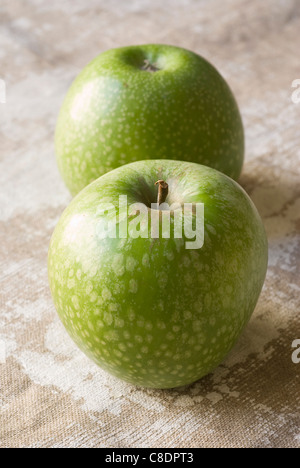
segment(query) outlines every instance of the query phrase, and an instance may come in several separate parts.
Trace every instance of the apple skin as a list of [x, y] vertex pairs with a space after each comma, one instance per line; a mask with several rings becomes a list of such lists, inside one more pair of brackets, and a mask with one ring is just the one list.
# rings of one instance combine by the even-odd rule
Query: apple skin
[[[63, 214], [51, 239], [48, 268], [51, 291], [58, 314], [70, 335], [80, 348], [100, 366], [115, 376], [139, 386], [159, 388], [171, 388], [191, 383], [212, 371], [225, 357], [232, 348], [253, 312], [264, 282], [267, 266], [267, 240], [263, 225], [255, 206], [242, 188], [233, 180], [216, 170], [193, 163], [165, 160], [146, 160], [123, 166], [99, 178], [76, 196]], [[196, 250], [187, 250], [183, 239], [128, 238], [124, 239], [99, 238], [98, 233], [104, 219], [98, 209], [100, 202], [108, 201], [117, 207], [119, 195], [127, 195], [129, 204], [155, 202], [157, 189], [153, 183], [162, 178], [169, 184], [169, 194], [166, 201], [170, 205], [175, 201], [182, 203], [204, 203], [205, 234], [203, 248]]]
[[[85, 67], [70, 87], [61, 109], [57, 123], [55, 141], [57, 160], [61, 174], [72, 195], [76, 194], [87, 185], [105, 173], [122, 165], [140, 160], [151, 159], [173, 159], [200, 163], [214, 168], [237, 180], [241, 171], [244, 155], [244, 133], [240, 114], [234, 97], [226, 82], [214, 67], [203, 58], [193, 52], [173, 46], [153, 44], [111, 49], [101, 54]], [[150, 72], [144, 69], [148, 63], [155, 64], [159, 70]]]

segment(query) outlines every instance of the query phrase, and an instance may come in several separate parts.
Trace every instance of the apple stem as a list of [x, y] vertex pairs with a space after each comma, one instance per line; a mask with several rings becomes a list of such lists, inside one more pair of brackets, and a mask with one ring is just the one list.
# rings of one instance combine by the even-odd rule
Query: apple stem
[[159, 180], [154, 184], [157, 185], [158, 185], [158, 192], [157, 203], [158, 207], [163, 203], [164, 203], [168, 194], [168, 184], [163, 180]]

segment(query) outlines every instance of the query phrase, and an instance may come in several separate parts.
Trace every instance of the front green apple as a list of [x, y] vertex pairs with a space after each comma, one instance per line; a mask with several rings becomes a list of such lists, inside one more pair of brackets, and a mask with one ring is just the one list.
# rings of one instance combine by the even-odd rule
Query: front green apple
[[[49, 255], [49, 276], [52, 293], [57, 310], [68, 332], [81, 349], [104, 369], [126, 381], [146, 387], [167, 388], [189, 384], [213, 370], [230, 351], [255, 308], [265, 277], [267, 265], [267, 241], [263, 225], [255, 207], [243, 189], [235, 182], [216, 170], [193, 163], [165, 160], [147, 160], [123, 166], [103, 176], [83, 190], [72, 202], [62, 216], [52, 237]], [[187, 235], [163, 237], [163, 230], [153, 239], [151, 224], [137, 227], [136, 221], [143, 205], [149, 215], [158, 214], [160, 221], [169, 219], [174, 221], [177, 211], [151, 208], [157, 197], [157, 188], [154, 183], [163, 179], [168, 186], [168, 193], [165, 203], [171, 206], [192, 206], [193, 220], [198, 212], [193, 209], [204, 204], [204, 243], [192, 248], [187, 242]], [[120, 202], [126, 195], [129, 208], [124, 220], [124, 207]], [[110, 236], [117, 224], [119, 235]], [[128, 229], [124, 230], [124, 221], [128, 221]], [[103, 211], [103, 204], [109, 207]], [[184, 211], [183, 222], [187, 216]]]
[[227, 84], [215, 68], [200, 56], [190, 51], [172, 46], [154, 44], [119, 48], [106, 51], [93, 60], [79, 75], [72, 85], [63, 104], [58, 120], [56, 132], [56, 150], [58, 165], [63, 178], [72, 194], [76, 194], [87, 185], [105, 173], [122, 165], [139, 160], [152, 159], [171, 159], [195, 162], [212, 167], [237, 180], [241, 171], [244, 154], [244, 136], [241, 118], [235, 99]]

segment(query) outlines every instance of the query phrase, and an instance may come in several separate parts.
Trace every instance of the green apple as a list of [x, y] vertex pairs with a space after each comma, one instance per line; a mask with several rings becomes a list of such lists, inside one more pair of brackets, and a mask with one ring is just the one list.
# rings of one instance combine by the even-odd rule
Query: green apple
[[[122, 379], [141, 386], [167, 388], [189, 384], [210, 372], [222, 361], [233, 346], [255, 308], [265, 277], [267, 265], [267, 241], [263, 225], [255, 206], [242, 188], [233, 180], [216, 170], [194, 163], [166, 160], [145, 160], [125, 165], [100, 177], [77, 195], [63, 214], [52, 237], [49, 253], [49, 279], [54, 302], [59, 315], [68, 332], [81, 349], [103, 368]], [[152, 236], [150, 214], [158, 214], [160, 223], [169, 216], [171, 227], [176, 215], [176, 203], [178, 207], [192, 206], [195, 218], [195, 207], [204, 206], [202, 214], [204, 241], [194, 248], [187, 244], [185, 232], [181, 237], [170, 230], [170, 236], [163, 237], [165, 231], [161, 229], [157, 238]], [[165, 204], [155, 207], [158, 180], [163, 180], [162, 188], [168, 187]], [[150, 223], [135, 229], [142, 205], [150, 217]], [[121, 217], [120, 200], [127, 196], [126, 210]], [[114, 219], [117, 225], [117, 235], [112, 236]], [[129, 223], [124, 232], [124, 221]], [[184, 223], [186, 214], [182, 209]]]
[[152, 44], [111, 49], [101, 54], [83, 69], [72, 85], [61, 108], [56, 130], [56, 150], [58, 166], [68, 188], [74, 195], [91, 182], [105, 173], [122, 165], [139, 160], [152, 159], [172, 159], [194, 162], [210, 166], [235, 179], [239, 177], [243, 163], [244, 151], [244, 136], [241, 118], [235, 99], [227, 84], [215, 68], [203, 58], [193, 52], [173, 46]]

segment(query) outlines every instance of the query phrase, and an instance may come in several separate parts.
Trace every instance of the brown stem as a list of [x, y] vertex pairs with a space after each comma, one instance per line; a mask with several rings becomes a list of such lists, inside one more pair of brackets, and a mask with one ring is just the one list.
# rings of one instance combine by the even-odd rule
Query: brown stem
[[164, 203], [168, 194], [168, 184], [163, 180], [159, 180], [154, 184], [157, 185], [158, 185], [158, 190], [157, 205], [159, 206], [163, 203]]

